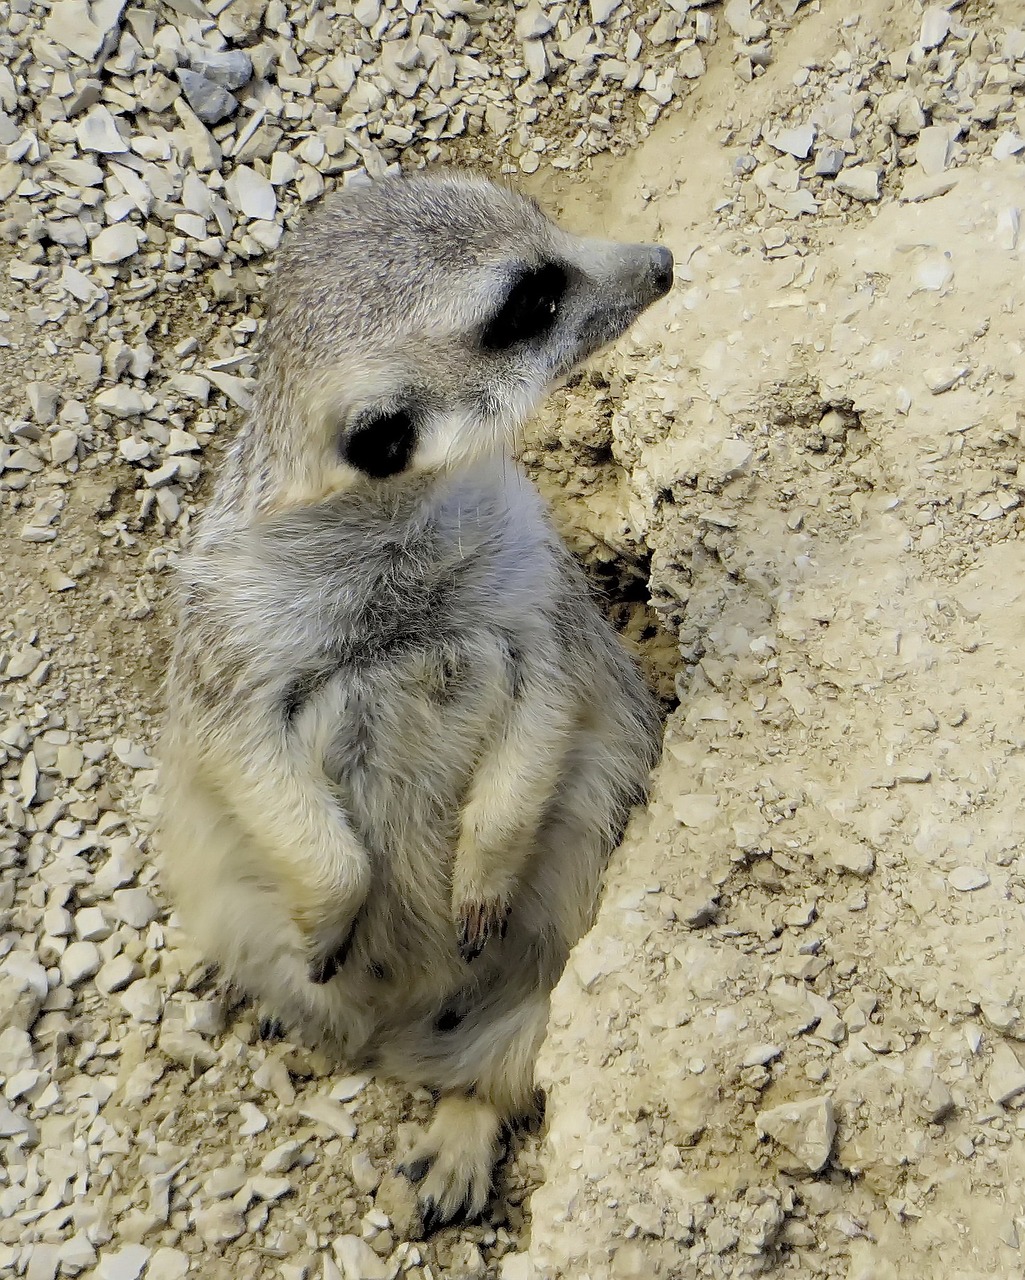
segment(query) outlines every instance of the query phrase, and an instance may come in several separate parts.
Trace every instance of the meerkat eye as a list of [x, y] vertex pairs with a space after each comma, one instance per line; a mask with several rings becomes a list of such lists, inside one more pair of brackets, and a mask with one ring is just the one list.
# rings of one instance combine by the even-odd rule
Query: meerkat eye
[[407, 468], [417, 441], [417, 424], [409, 407], [401, 406], [392, 410], [370, 411], [360, 415], [342, 441], [341, 452], [344, 461], [356, 469], [373, 478], [385, 478], [399, 474]]
[[567, 286], [567, 276], [563, 267], [552, 261], [528, 270], [520, 274], [513, 284], [502, 306], [486, 325], [480, 341], [484, 349], [494, 351], [505, 350], [516, 344], [543, 336], [552, 328]]

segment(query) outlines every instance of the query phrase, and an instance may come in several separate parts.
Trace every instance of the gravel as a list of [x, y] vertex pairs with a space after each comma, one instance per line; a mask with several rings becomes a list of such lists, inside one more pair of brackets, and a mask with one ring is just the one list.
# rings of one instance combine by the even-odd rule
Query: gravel
[[[0, 555], [0, 1155], [0, 1275], [179, 1278], [494, 1277], [916, 1274], [938, 1238], [963, 1277], [1012, 1273], [1025, 1175], [1018, 875], [1019, 535], [1025, 479], [1017, 398], [1025, 30], [959, 7], [815, 14], [795, 3], [416, 4], [65, 0], [43, 9], [0, 0]], [[250, 393], [264, 279], [286, 227], [331, 187], [435, 161], [476, 164], [524, 184], [598, 233], [669, 239], [679, 266], [675, 295], [543, 415], [526, 457], [616, 610], [674, 711], [652, 802], [611, 874], [603, 914], [559, 988], [543, 1068], [550, 1129], [519, 1139], [486, 1221], [420, 1242], [414, 1196], [391, 1170], [430, 1113], [430, 1098], [335, 1070], [307, 1048], [260, 1039], [258, 1011], [235, 1008], [165, 913], [151, 850], [157, 693], [168, 636], [167, 575]]]

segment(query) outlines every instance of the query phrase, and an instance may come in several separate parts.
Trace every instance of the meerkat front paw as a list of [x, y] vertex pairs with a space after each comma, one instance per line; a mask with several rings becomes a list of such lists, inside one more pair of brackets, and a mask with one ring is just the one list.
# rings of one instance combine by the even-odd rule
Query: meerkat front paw
[[503, 896], [482, 896], [463, 899], [455, 908], [456, 937], [459, 954], [467, 963], [477, 958], [488, 941], [494, 936], [504, 937], [507, 929], [511, 906]]
[[360, 917], [358, 912], [345, 932], [340, 942], [336, 938], [312, 946], [308, 969], [308, 975], [311, 982], [317, 985], [323, 985], [333, 979], [344, 965], [351, 951]]

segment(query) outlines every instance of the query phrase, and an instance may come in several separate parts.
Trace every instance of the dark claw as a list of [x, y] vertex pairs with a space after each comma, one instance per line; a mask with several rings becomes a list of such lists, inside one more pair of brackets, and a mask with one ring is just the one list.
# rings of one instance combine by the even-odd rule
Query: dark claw
[[428, 1237], [444, 1225], [444, 1217], [439, 1207], [433, 1199], [428, 1199], [421, 1205], [422, 1234], [423, 1238]]
[[313, 984], [322, 985], [333, 979], [345, 963], [351, 950], [355, 935], [358, 920], [358, 916], [352, 923], [346, 936], [341, 943], [335, 950], [319, 960], [311, 961], [308, 971], [310, 980]]
[[409, 1164], [399, 1165], [399, 1172], [415, 1185], [419, 1184], [425, 1177], [430, 1167], [431, 1162], [428, 1157], [422, 1157]]
[[277, 1018], [269, 1017], [262, 1017], [259, 1022], [258, 1031], [259, 1038], [264, 1041], [276, 1041], [281, 1039], [284, 1034], [284, 1029], [282, 1024]]
[[497, 900], [492, 899], [484, 901], [463, 904], [459, 913], [457, 929], [457, 943], [460, 956], [465, 962], [470, 963], [479, 956], [489, 939], [496, 933], [504, 938], [511, 908]]

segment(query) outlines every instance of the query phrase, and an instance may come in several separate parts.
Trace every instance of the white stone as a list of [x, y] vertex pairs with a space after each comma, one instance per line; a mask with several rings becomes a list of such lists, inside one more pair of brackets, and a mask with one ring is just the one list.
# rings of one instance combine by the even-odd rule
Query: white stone
[[89, 5], [82, 0], [59, 0], [50, 10], [44, 28], [46, 37], [87, 61], [97, 56], [107, 39], [116, 35], [126, 0], [93, 0]]
[[940, 6], [929, 6], [924, 12], [921, 25], [919, 41], [924, 49], [931, 49], [937, 47], [945, 40], [951, 29], [952, 19], [948, 10]]
[[833, 181], [837, 190], [855, 199], [865, 202], [879, 201], [881, 175], [879, 170], [867, 165], [857, 165], [842, 170]]
[[619, 6], [621, 0], [589, 0], [589, 5], [592, 23], [602, 26]]
[[948, 878], [952, 887], [961, 892], [970, 892], [987, 886], [990, 882], [990, 876], [979, 868], [965, 865], [954, 869]]
[[357, 1134], [357, 1126], [351, 1115], [339, 1104], [325, 1097], [314, 1097], [305, 1101], [300, 1108], [301, 1115], [323, 1125], [339, 1136], [351, 1139]]
[[159, 989], [151, 979], [143, 978], [132, 983], [119, 997], [122, 1005], [131, 1016], [141, 1022], [154, 1023], [159, 1022], [163, 1006], [163, 1000]]
[[826, 1096], [803, 1101], [790, 1102], [758, 1113], [756, 1120], [758, 1132], [773, 1139], [785, 1152], [781, 1165], [790, 1172], [819, 1173], [829, 1160], [836, 1129], [832, 1098]]
[[77, 941], [67, 946], [60, 959], [60, 967], [63, 980], [68, 986], [74, 986], [97, 973], [103, 960], [95, 943], [87, 941]]
[[159, 913], [159, 907], [147, 890], [140, 888], [123, 888], [113, 893], [112, 900], [115, 914], [120, 921], [136, 929], [144, 929]]
[[120, 954], [102, 965], [95, 978], [95, 985], [102, 993], [107, 994], [122, 990], [141, 976], [142, 971], [139, 965], [125, 954]]
[[224, 1200], [199, 1210], [195, 1215], [195, 1229], [204, 1242], [212, 1246], [222, 1245], [238, 1238], [245, 1230], [245, 1221], [241, 1212], [230, 1201]]
[[248, 166], [240, 164], [232, 173], [225, 183], [225, 193], [232, 207], [248, 219], [273, 219], [277, 209], [277, 203], [275, 189], [271, 182]]
[[996, 1103], [1003, 1105], [1025, 1092], [1025, 1069], [1011, 1047], [1006, 1042], [1000, 1041], [995, 1046], [986, 1079], [986, 1085], [990, 1098]]
[[379, 1257], [364, 1240], [354, 1235], [343, 1235], [334, 1240], [332, 1247], [335, 1259], [345, 1280], [389, 1280], [391, 1272], [386, 1262]]
[[951, 143], [950, 132], [944, 125], [934, 125], [923, 129], [919, 136], [915, 152], [918, 165], [927, 176], [935, 177], [943, 173], [949, 160]]
[[252, 1136], [264, 1131], [268, 1125], [268, 1117], [250, 1102], [243, 1102], [238, 1109], [243, 1122], [239, 1129], [240, 1136]]
[[150, 1260], [144, 1280], [183, 1280], [189, 1269], [189, 1256], [181, 1250], [167, 1247], [162, 1247], [155, 1250]]
[[110, 265], [126, 260], [136, 253], [142, 241], [142, 232], [131, 223], [123, 222], [105, 228], [99, 232], [90, 244], [90, 256], [98, 263]]
[[114, 117], [107, 107], [98, 104], [86, 114], [76, 128], [76, 134], [80, 148], [85, 151], [93, 151], [105, 154], [119, 154], [129, 151], [129, 145], [118, 130]]
[[138, 1280], [151, 1255], [151, 1250], [140, 1244], [126, 1244], [121, 1249], [103, 1254], [96, 1269], [97, 1280]]
[[816, 131], [813, 123], [782, 130], [767, 136], [766, 141], [778, 151], [802, 159], [808, 156], [814, 143]]
[[142, 393], [124, 384], [118, 384], [99, 393], [94, 402], [98, 409], [120, 419], [140, 416], [146, 411], [147, 405]]

